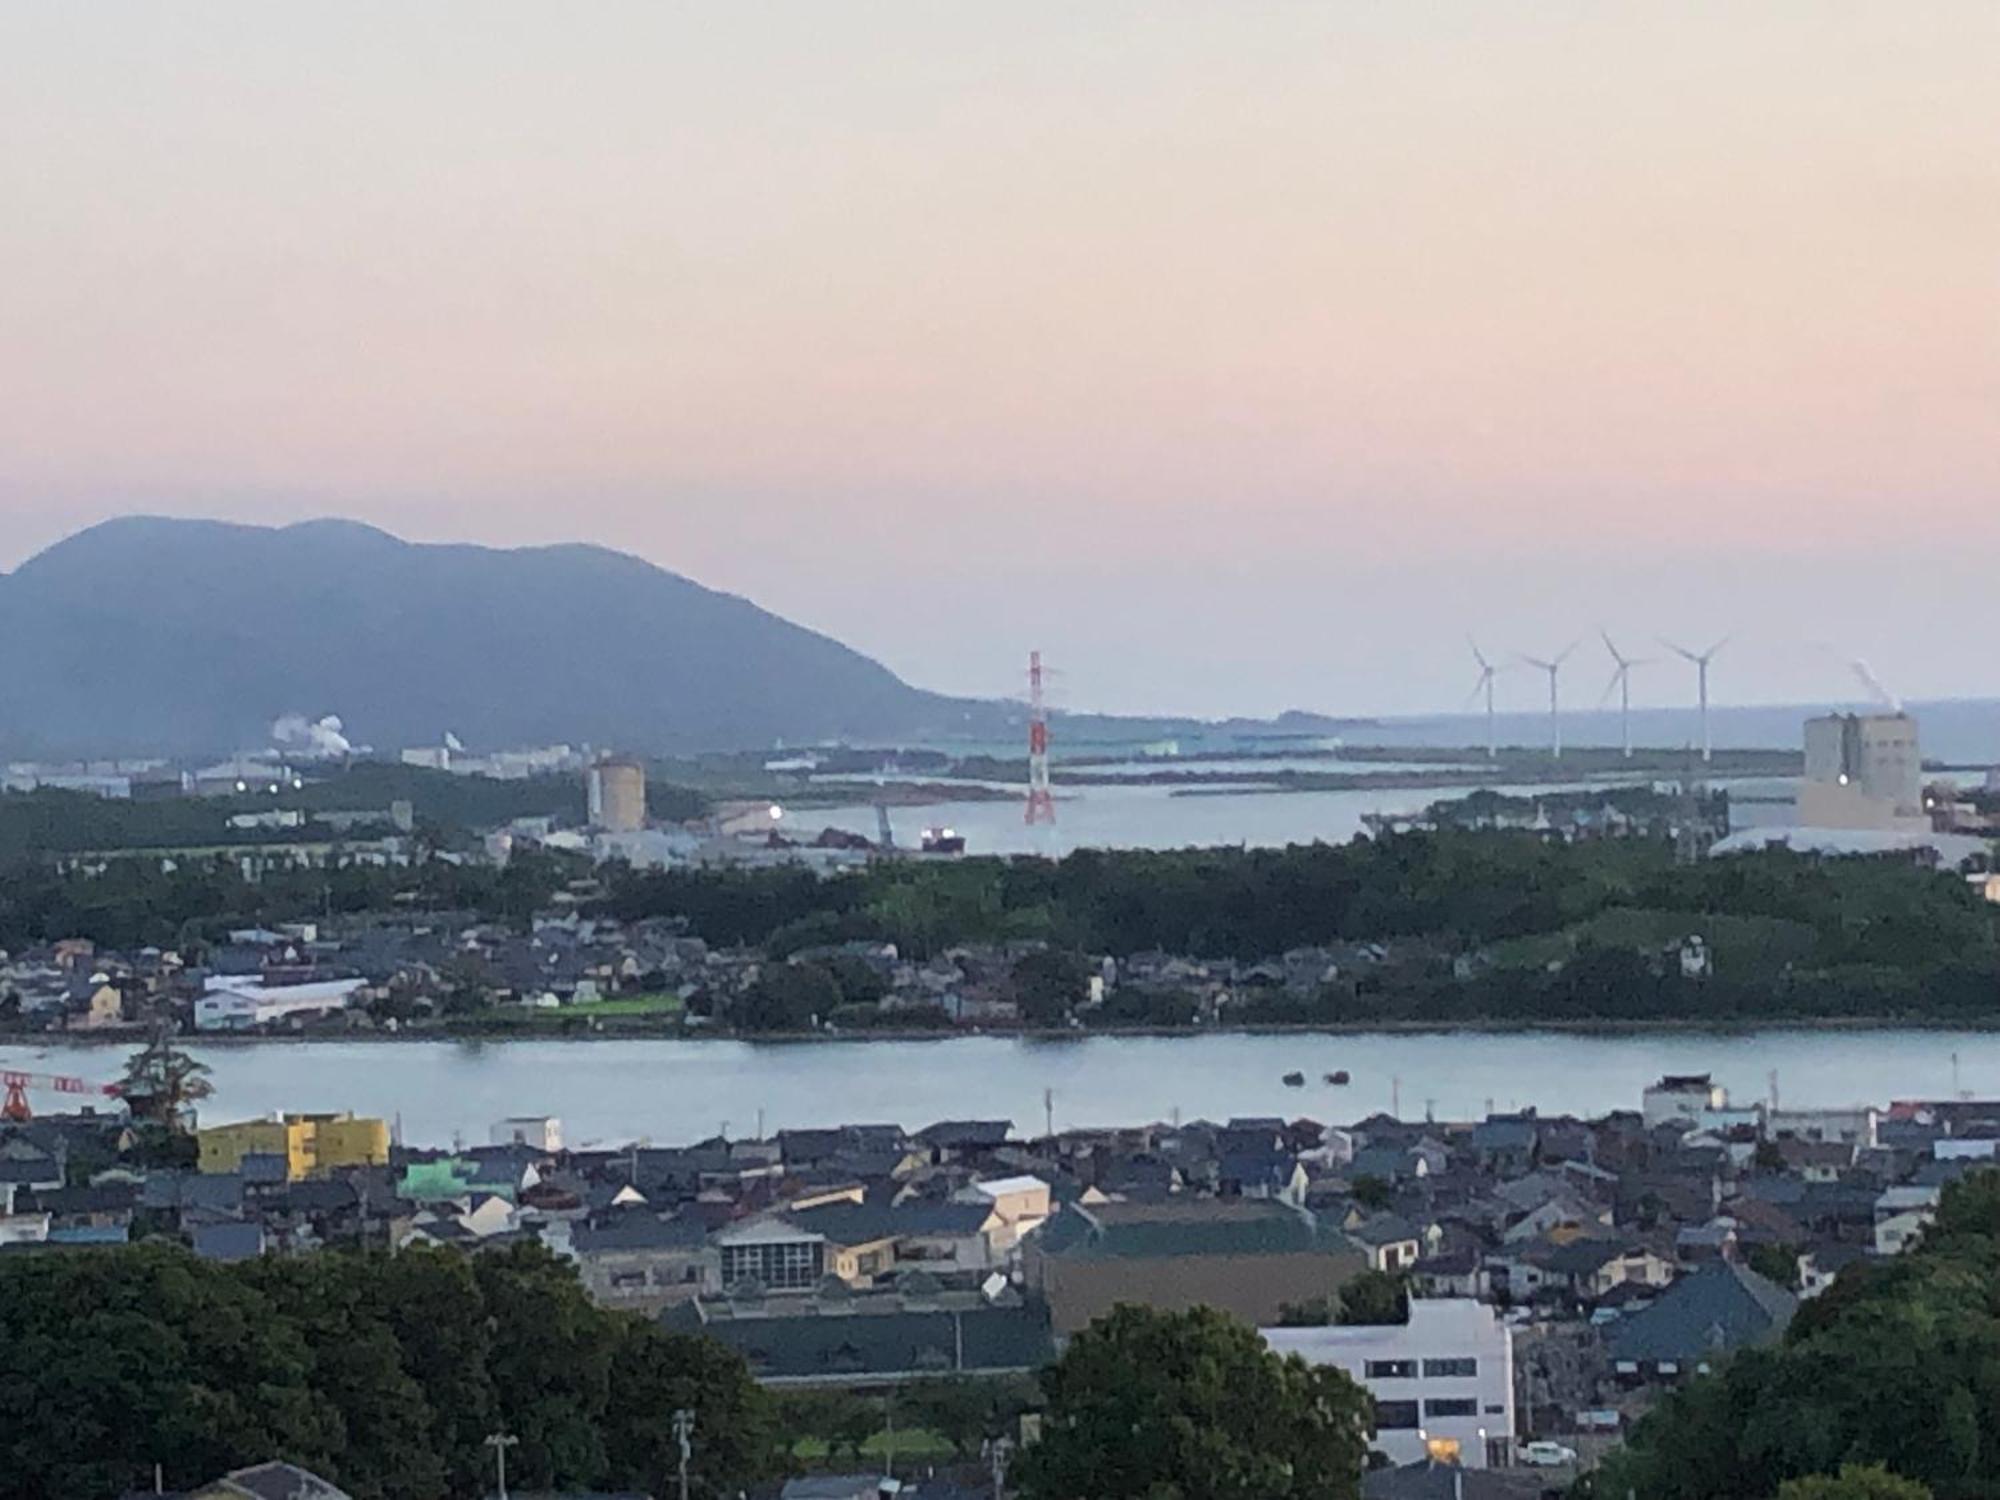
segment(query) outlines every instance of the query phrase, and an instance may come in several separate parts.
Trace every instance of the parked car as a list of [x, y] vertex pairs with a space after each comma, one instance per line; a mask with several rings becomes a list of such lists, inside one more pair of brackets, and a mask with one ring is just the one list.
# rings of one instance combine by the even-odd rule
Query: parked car
[[1557, 1467], [1574, 1465], [1579, 1457], [1575, 1449], [1552, 1440], [1537, 1440], [1525, 1444], [1520, 1450], [1521, 1461], [1526, 1465], [1540, 1467]]

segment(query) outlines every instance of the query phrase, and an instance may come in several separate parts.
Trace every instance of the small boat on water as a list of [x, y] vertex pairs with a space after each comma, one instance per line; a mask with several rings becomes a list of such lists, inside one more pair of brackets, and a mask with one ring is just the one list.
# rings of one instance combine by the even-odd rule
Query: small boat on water
[[1350, 1075], [1348, 1071], [1343, 1069], [1324, 1074], [1325, 1083], [1336, 1086], [1346, 1086], [1350, 1081]]
[[966, 838], [950, 827], [931, 827], [924, 830], [921, 836], [919, 848], [921, 853], [929, 855], [960, 855], [965, 852]]
[[1305, 1080], [1304, 1073], [1295, 1071], [1284, 1074], [1282, 1078], [1283, 1084], [1288, 1087], [1303, 1087]]

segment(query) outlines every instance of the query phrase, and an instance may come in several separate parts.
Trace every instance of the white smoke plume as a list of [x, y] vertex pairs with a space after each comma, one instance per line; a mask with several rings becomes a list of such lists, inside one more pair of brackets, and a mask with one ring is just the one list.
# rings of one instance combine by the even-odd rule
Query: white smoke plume
[[343, 732], [343, 721], [336, 715], [326, 715], [315, 721], [297, 713], [280, 716], [270, 727], [273, 745], [291, 754], [314, 759], [338, 759], [350, 755], [354, 748]]

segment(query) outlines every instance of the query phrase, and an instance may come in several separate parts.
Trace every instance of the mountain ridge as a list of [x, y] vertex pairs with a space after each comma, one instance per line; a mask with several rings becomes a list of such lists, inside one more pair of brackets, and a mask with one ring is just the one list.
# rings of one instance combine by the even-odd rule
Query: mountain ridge
[[281, 714], [340, 714], [353, 737], [385, 749], [437, 742], [446, 731], [482, 746], [568, 741], [643, 751], [748, 748], [784, 740], [917, 734], [963, 718], [976, 705], [922, 691], [840, 641], [636, 556], [584, 542], [521, 548], [407, 541], [375, 526], [330, 516], [279, 527], [140, 515], [113, 518], [66, 536], [0, 577], [0, 734], [17, 753], [203, 753], [259, 743]]

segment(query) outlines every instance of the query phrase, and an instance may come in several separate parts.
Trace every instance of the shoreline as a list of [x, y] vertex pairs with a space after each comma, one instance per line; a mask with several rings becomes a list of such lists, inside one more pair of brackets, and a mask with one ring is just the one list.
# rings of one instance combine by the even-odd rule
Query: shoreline
[[[501, 1027], [488, 1030], [266, 1034], [181, 1034], [176, 1039], [183, 1047], [307, 1046], [352, 1043], [371, 1045], [470, 1043], [482, 1045], [519, 1043], [730, 1042], [751, 1045], [863, 1045], [873, 1042], [1004, 1040], [1045, 1043], [1148, 1038], [1195, 1041], [1215, 1037], [1512, 1036], [1539, 1032], [1565, 1036], [1742, 1036], [1776, 1032], [1825, 1033], [1920, 1031], [1984, 1034], [2000, 1032], [2000, 1015], [1982, 1019], [1874, 1017], [1779, 1017], [1733, 1022], [1614, 1019], [1410, 1021], [1250, 1025], [1206, 1028], [1155, 1027], [958, 1029], [890, 1029], [836, 1033], [790, 1032], [673, 1031], [662, 1028], [577, 1029]], [[143, 1043], [147, 1033], [137, 1031], [87, 1036], [61, 1032], [0, 1032], [0, 1048], [129, 1048]]]

